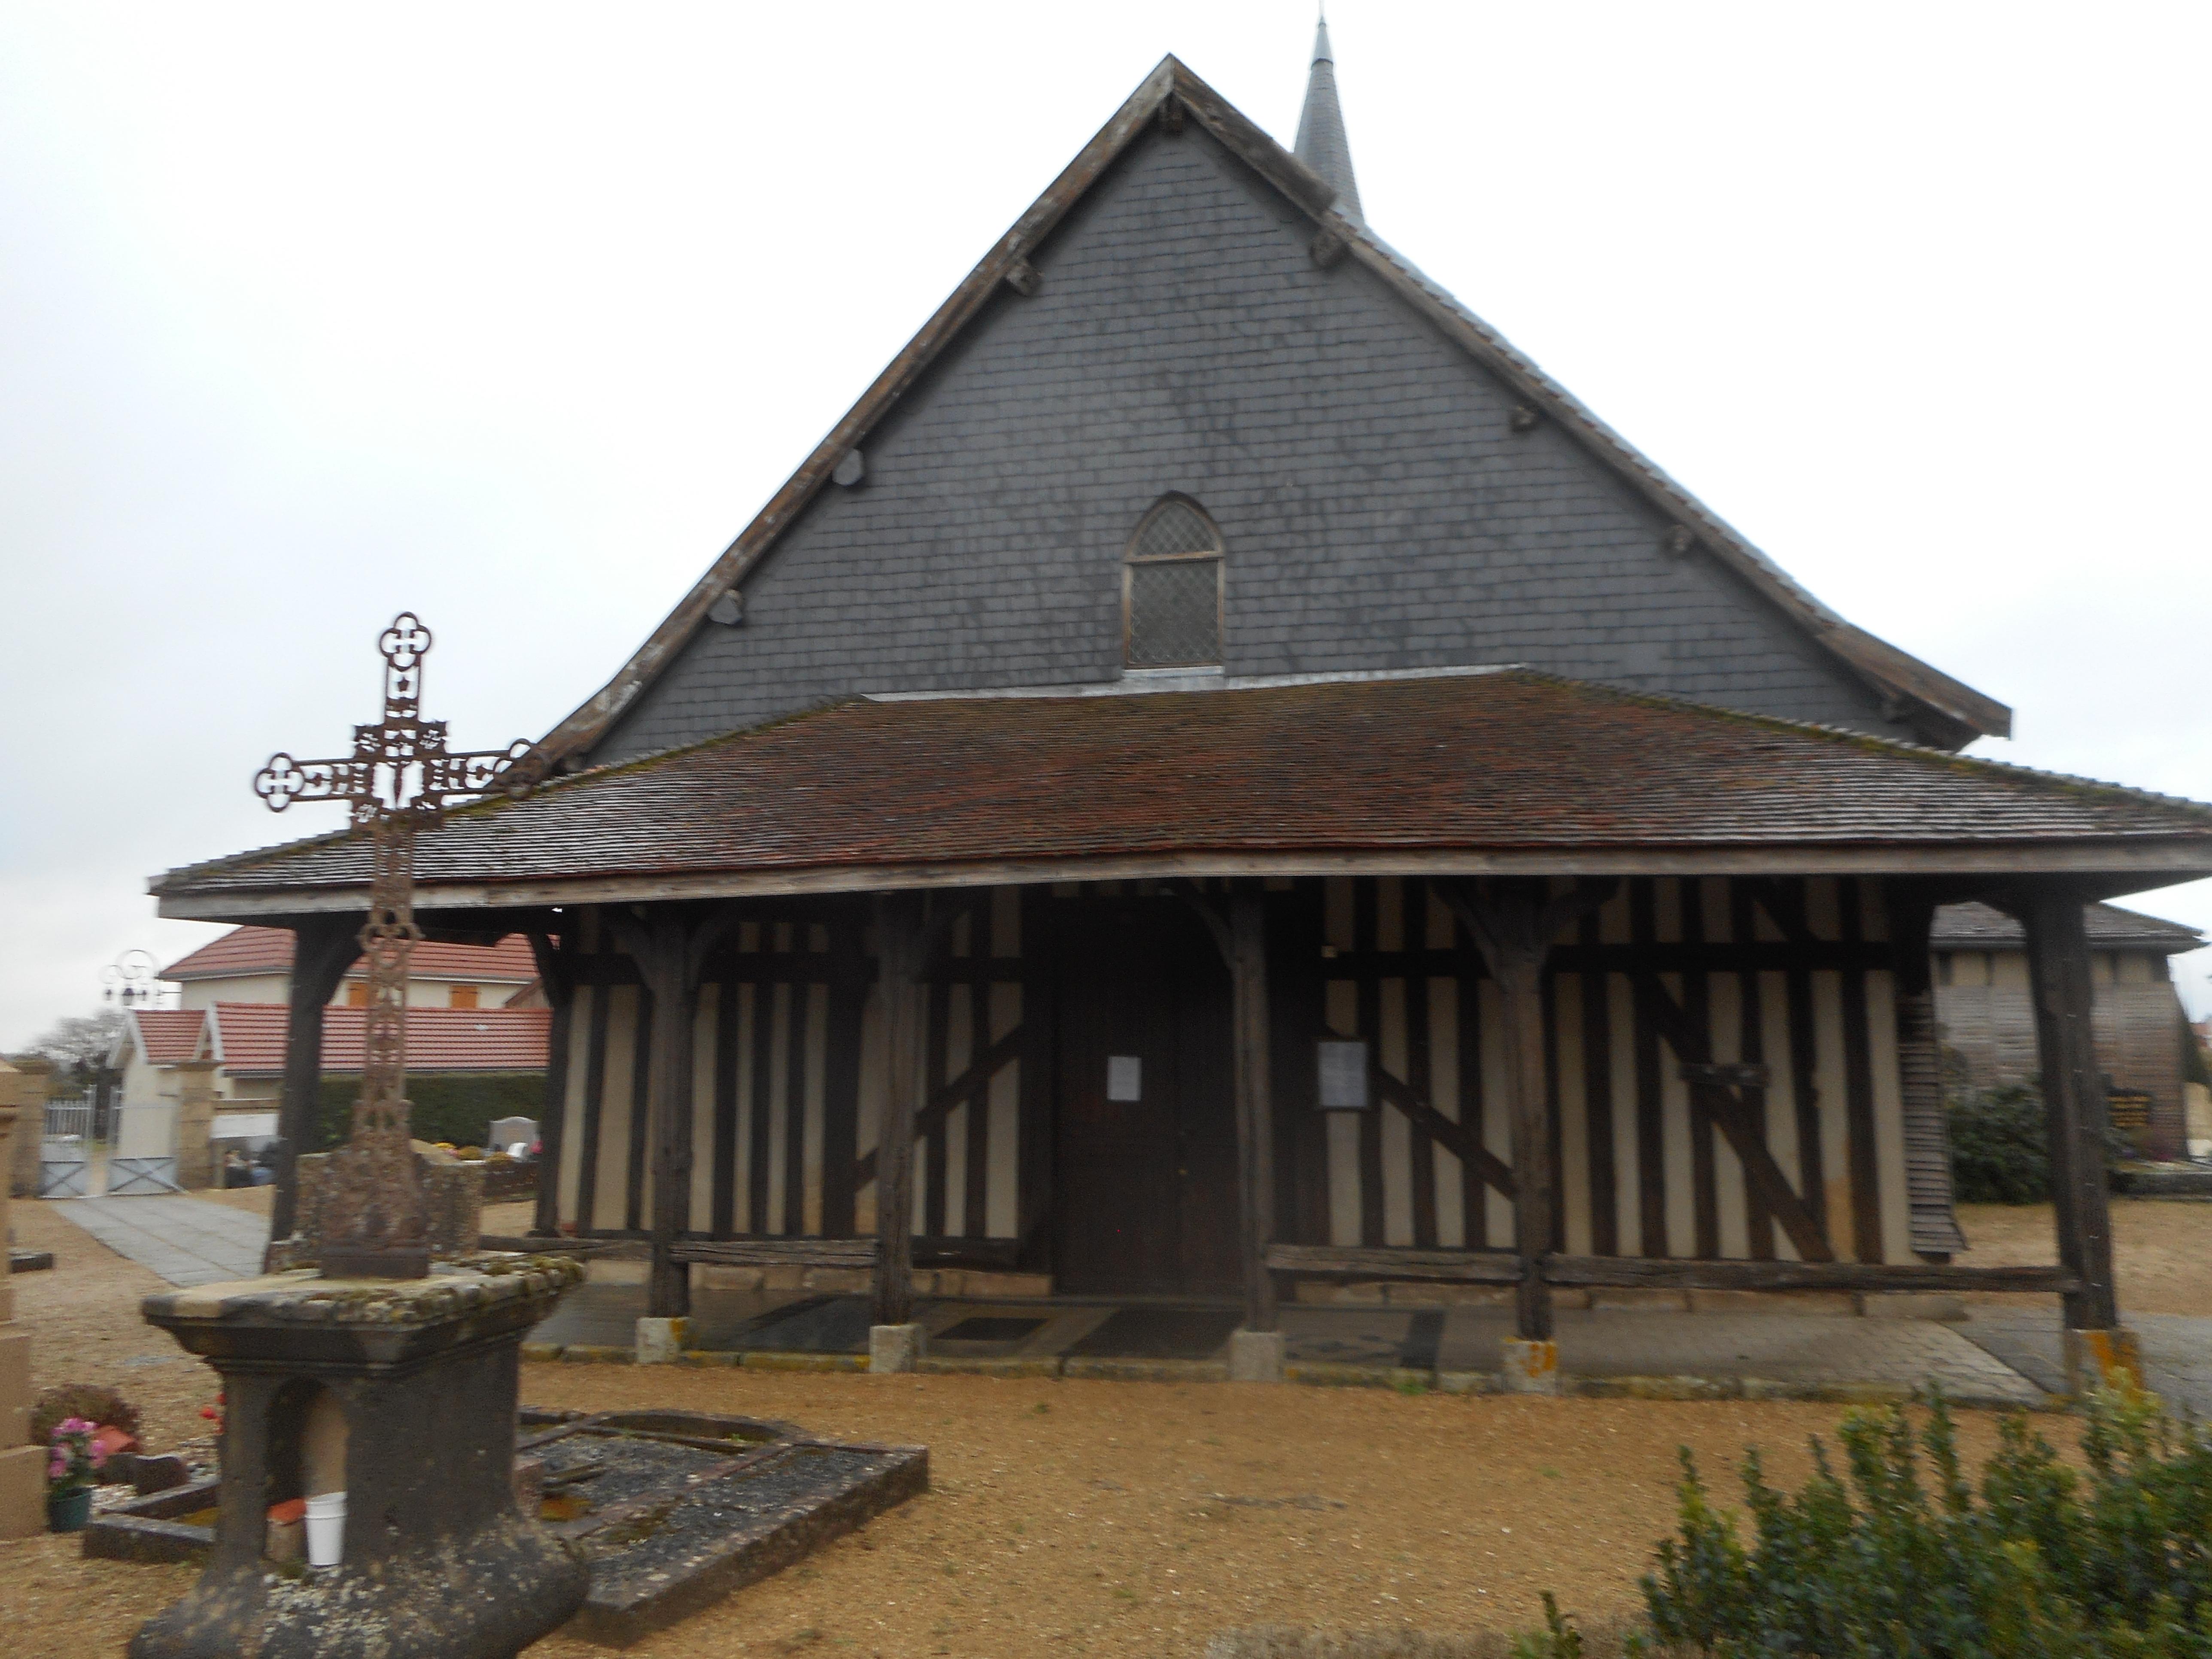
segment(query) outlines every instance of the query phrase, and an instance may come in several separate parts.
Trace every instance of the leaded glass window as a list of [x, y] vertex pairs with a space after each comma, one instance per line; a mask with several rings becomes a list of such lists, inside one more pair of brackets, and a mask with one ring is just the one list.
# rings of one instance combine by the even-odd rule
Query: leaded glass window
[[1139, 523], [1128, 547], [1124, 570], [1126, 661], [1131, 668], [1212, 666], [1221, 663], [1222, 543], [1218, 529], [1196, 502], [1170, 495], [1156, 504]]

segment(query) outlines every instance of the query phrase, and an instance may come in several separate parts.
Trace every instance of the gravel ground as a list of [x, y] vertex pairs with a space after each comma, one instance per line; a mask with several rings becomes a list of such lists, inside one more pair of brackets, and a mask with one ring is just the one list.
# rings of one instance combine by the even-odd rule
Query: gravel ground
[[[2112, 1204], [2118, 1298], [2124, 1312], [2212, 1316], [2212, 1275], [2205, 1270], [2212, 1257], [2212, 1201], [2115, 1197]], [[1959, 1207], [1960, 1224], [1972, 1248], [1959, 1261], [1971, 1266], [2050, 1264], [2057, 1261], [2053, 1211], [2049, 1204], [2023, 1206], [1965, 1205]], [[1990, 1293], [1969, 1299], [2016, 1304], [2023, 1298]]]
[[[1217, 1633], [1261, 1626], [1364, 1631], [1505, 1632], [1535, 1622], [1542, 1589], [1595, 1621], [1631, 1613], [1651, 1544], [1672, 1526], [1676, 1446], [1690, 1445], [1724, 1496], [1734, 1490], [1727, 1469], [1749, 1443], [1765, 1448], [1774, 1479], [1802, 1478], [1806, 1435], [1833, 1429], [1837, 1407], [1767, 1402], [1545, 1401], [1340, 1390], [981, 1378], [823, 1376], [554, 1364], [526, 1365], [522, 1395], [532, 1403], [593, 1408], [659, 1405], [787, 1419], [830, 1437], [921, 1443], [932, 1449], [933, 1490], [791, 1570], [628, 1650], [641, 1659], [851, 1653], [882, 1656], [1200, 1656]], [[13, 1208], [21, 1242], [56, 1249], [55, 1270], [16, 1279], [20, 1312], [33, 1331], [35, 1376], [117, 1382], [144, 1408], [154, 1449], [198, 1437], [208, 1374], [137, 1318], [137, 1298], [159, 1283], [35, 1203]], [[182, 1595], [194, 1571], [82, 1561], [75, 1540], [44, 1538], [0, 1546], [0, 1620], [14, 1659], [119, 1654], [138, 1622]], [[2137, 1307], [2203, 1253], [2212, 1207], [2130, 1201], [2118, 1206], [2124, 1298]], [[2027, 1259], [2048, 1212], [1969, 1211], [1977, 1260]], [[1994, 1445], [1995, 1418], [1971, 1412], [1963, 1417], [1966, 1450], [1978, 1459]], [[574, 1659], [604, 1651], [557, 1635], [530, 1650], [540, 1659]]]

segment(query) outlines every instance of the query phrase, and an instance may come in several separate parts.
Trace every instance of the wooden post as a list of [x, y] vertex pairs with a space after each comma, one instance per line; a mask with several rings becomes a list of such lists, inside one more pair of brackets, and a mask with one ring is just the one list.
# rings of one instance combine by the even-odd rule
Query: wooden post
[[362, 920], [357, 915], [320, 916], [294, 925], [295, 949], [289, 982], [286, 1048], [280, 1091], [277, 1147], [270, 1227], [271, 1249], [291, 1238], [298, 1227], [298, 1156], [321, 1151], [319, 1129], [323, 1012], [361, 951], [358, 936]]
[[876, 907], [877, 952], [888, 1041], [886, 1097], [876, 1161], [878, 1253], [874, 1282], [872, 1324], [890, 1327], [910, 1324], [913, 1312], [912, 1260], [913, 1138], [921, 1071], [921, 1016], [919, 981], [923, 966], [925, 903], [920, 893], [897, 892], [881, 895]]
[[1521, 1270], [1516, 1297], [1516, 1335], [1522, 1341], [1550, 1343], [1553, 1337], [1553, 1308], [1543, 1267], [1553, 1249], [1554, 1185], [1547, 1054], [1541, 991], [1543, 967], [1552, 942], [1563, 929], [1605, 901], [1615, 884], [1583, 886], [1554, 898], [1539, 879], [1443, 883], [1443, 896], [1474, 939], [1500, 991], [1505, 1030], [1504, 1078], [1513, 1152], [1515, 1240]]
[[1231, 975], [1234, 1104], [1239, 1153], [1240, 1243], [1246, 1305], [1245, 1329], [1272, 1333], [1279, 1325], [1277, 1286], [1265, 1263], [1274, 1231], [1273, 1124], [1272, 1105], [1269, 1017], [1264, 890], [1255, 883], [1240, 885], [1231, 897], [1229, 964]]
[[2081, 1290], [2064, 1297], [2065, 1325], [2071, 1331], [2114, 1332], [2118, 1326], [2104, 1150], [2106, 1105], [2094, 1050], [2092, 1019], [2094, 995], [2081, 893], [2061, 883], [2022, 888], [2012, 907], [2025, 932], [2035, 1010], [2039, 1060], [2047, 1119], [2059, 1260], [2081, 1278]]
[[526, 933], [542, 988], [550, 1008], [544, 1102], [540, 1121], [538, 1186], [532, 1231], [532, 1235], [558, 1235], [560, 1169], [564, 1135], [570, 1028], [574, 986], [568, 960], [570, 938], [560, 931], [536, 929]]
[[727, 910], [703, 915], [686, 906], [654, 906], [643, 921], [615, 908], [606, 915], [621, 948], [634, 960], [654, 1008], [647, 1060], [647, 1130], [653, 1208], [646, 1318], [657, 1320], [682, 1318], [689, 1313], [689, 1267], [672, 1258], [678, 1237], [690, 1230], [690, 1203], [693, 1152], [692, 1066], [698, 988], [707, 953], [736, 920]]

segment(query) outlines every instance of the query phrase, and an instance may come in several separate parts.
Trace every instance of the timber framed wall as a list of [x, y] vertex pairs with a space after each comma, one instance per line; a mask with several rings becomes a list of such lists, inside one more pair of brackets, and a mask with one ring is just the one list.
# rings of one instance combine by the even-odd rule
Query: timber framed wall
[[[691, 1237], [856, 1237], [876, 1228], [875, 1151], [884, 1098], [887, 1041], [866, 901], [836, 899], [754, 906], [706, 966], [693, 1026]], [[925, 1087], [915, 1127], [915, 1226], [934, 1254], [1011, 1267], [1044, 1212], [1042, 1097], [1035, 1081], [1050, 1073], [1031, 1054], [1042, 1026], [1026, 1023], [1022, 890], [1002, 887], [960, 895], [926, 989]], [[659, 1015], [634, 966], [587, 911], [577, 933], [560, 1103], [559, 1218], [586, 1235], [643, 1236], [653, 1221], [644, 1114], [651, 1023]]]
[[[1544, 981], [1556, 1183], [1554, 1249], [1576, 1255], [1910, 1263], [1931, 1238], [1912, 1146], [1941, 1133], [1923, 941], [1873, 879], [1632, 879], [1553, 948]], [[1448, 909], [1419, 879], [1333, 878], [1267, 883], [1279, 1238], [1316, 1245], [1510, 1249], [1513, 1192], [1496, 988]], [[691, 1237], [865, 1237], [876, 1226], [875, 1146], [885, 1091], [886, 1042], [866, 901], [845, 897], [757, 903], [708, 964], [693, 1031]], [[915, 1128], [914, 1229], [921, 1258], [1049, 1270], [1053, 1101], [1052, 935], [1054, 898], [1100, 890], [1096, 885], [963, 891], [927, 973], [923, 1087]], [[653, 1223], [642, 1106], [653, 1007], [634, 968], [586, 912], [577, 930], [562, 1078], [559, 1216], [586, 1235], [641, 1236]], [[1357, 1112], [1318, 1110], [1316, 1042], [1328, 1036], [1369, 1043], [1370, 1106]]]
[[[1915, 1260], [1906, 1164], [1906, 1068], [1900, 1064], [1897, 956], [1879, 884], [1829, 878], [1784, 882], [1716, 878], [1632, 880], [1552, 949], [1543, 984], [1555, 1187], [1553, 1249], [1575, 1255], [1879, 1262]], [[1510, 1249], [1513, 1241], [1510, 1128], [1503, 1107], [1501, 1011], [1496, 988], [1443, 904], [1423, 884], [1382, 878], [1324, 883], [1319, 972], [1328, 1035], [1368, 1041], [1374, 1106], [1364, 1112], [1288, 1112], [1292, 1190], [1286, 1195], [1299, 1241], [1347, 1246]], [[1278, 1060], [1312, 1070], [1311, 1050]]]

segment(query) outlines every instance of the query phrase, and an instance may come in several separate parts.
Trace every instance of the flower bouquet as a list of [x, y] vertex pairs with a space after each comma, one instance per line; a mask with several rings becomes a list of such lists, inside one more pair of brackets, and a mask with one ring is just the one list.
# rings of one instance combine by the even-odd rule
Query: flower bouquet
[[47, 1506], [50, 1528], [57, 1533], [82, 1530], [88, 1521], [94, 1483], [106, 1458], [106, 1450], [97, 1437], [98, 1425], [87, 1419], [71, 1416], [51, 1429], [48, 1440]]

